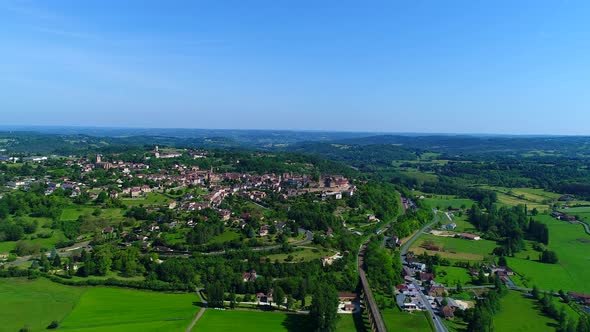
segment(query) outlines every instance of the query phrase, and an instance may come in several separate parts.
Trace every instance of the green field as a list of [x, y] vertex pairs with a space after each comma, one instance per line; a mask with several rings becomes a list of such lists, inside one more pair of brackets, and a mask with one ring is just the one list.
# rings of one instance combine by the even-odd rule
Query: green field
[[[425, 252], [431, 255], [439, 254], [443, 257], [452, 259], [478, 261], [483, 260], [486, 256], [490, 255], [493, 250], [497, 245], [494, 241], [485, 240], [473, 241], [459, 238], [435, 236], [430, 234], [424, 234], [409, 249], [418, 254]], [[420, 247], [425, 241], [432, 241], [443, 250], [441, 251], [430, 251]]]
[[454, 231], [457, 232], [464, 232], [473, 233], [477, 232], [476, 228], [470, 223], [466, 220], [468, 220], [468, 216], [464, 214], [461, 216], [455, 215], [453, 221], [457, 226]]
[[61, 330], [92, 331], [167, 331], [180, 330], [187, 327], [199, 309], [192, 303], [198, 301], [197, 294], [172, 294], [124, 289], [102, 287], [88, 288], [74, 309], [66, 318], [61, 325]]
[[441, 283], [447, 286], [455, 286], [459, 282], [463, 285], [470, 283], [472, 279], [468, 272], [468, 270], [464, 268], [447, 266], [436, 266], [436, 282]]
[[236, 329], [243, 330], [262, 330], [271, 332], [274, 331], [304, 331], [309, 329], [307, 316], [282, 313], [232, 310], [220, 310], [208, 309], [195, 326], [194, 331], [234, 332]]
[[555, 331], [556, 322], [542, 314], [537, 308], [537, 305], [533, 299], [524, 297], [520, 292], [511, 291], [501, 299], [501, 310], [493, 318], [494, 327], [496, 331], [513, 331], [517, 332], [534, 331], [538, 332], [549, 331]]
[[444, 195], [436, 195], [431, 198], [427, 198], [423, 199], [426, 204], [432, 208], [436, 208], [438, 207], [442, 210], [446, 210], [450, 206], [453, 208], [459, 209], [463, 206], [466, 208], [471, 208], [472, 205], [477, 203], [474, 201], [469, 199], [455, 198], [454, 196]]
[[188, 327], [199, 307], [194, 304], [199, 298], [194, 294], [174, 294], [105, 287], [76, 287], [60, 285], [44, 279], [30, 281], [23, 279], [0, 279], [0, 319], [7, 331], [16, 331], [26, 325], [34, 331], [43, 330], [53, 320], [60, 321], [60, 330], [79, 331], [179, 331]]
[[45, 279], [39, 279], [34, 281], [30, 281], [25, 279], [0, 279], [0, 320], [2, 323], [0, 330], [7, 331], [17, 331], [21, 328], [27, 326], [33, 331], [38, 331], [43, 330], [54, 320], [61, 321], [74, 307], [84, 292], [84, 288], [70, 287], [53, 283]]
[[[77, 220], [81, 216], [87, 214], [91, 214], [97, 207], [71, 207], [63, 209], [60, 219], [63, 220]], [[123, 220], [123, 213], [121, 209], [115, 208], [106, 208], [104, 209], [100, 209], [101, 212], [100, 217], [113, 221]]]
[[225, 232], [219, 235], [214, 237], [208, 241], [208, 244], [221, 243], [227, 242], [238, 239], [240, 238], [240, 234], [234, 231], [225, 231]]
[[[29, 245], [38, 245], [40, 249], [44, 249], [48, 250], [54, 247], [58, 242], [66, 239], [62, 231], [57, 229], [50, 229], [52, 222], [49, 218], [40, 218], [25, 216], [21, 219], [29, 220], [33, 220], [37, 221], [39, 226], [34, 234], [25, 234], [22, 240]], [[9, 252], [15, 249], [17, 241], [4, 241], [0, 243], [0, 253]], [[46, 238], [39, 238], [38, 235], [45, 235], [53, 233], [52, 237]]]
[[122, 202], [127, 206], [152, 205], [161, 205], [170, 203], [173, 200], [160, 193], [151, 192], [147, 194], [146, 198], [121, 198]]
[[293, 262], [317, 260], [324, 256], [331, 256], [335, 254], [335, 252], [330, 250], [324, 249], [313, 249], [306, 248], [302, 249], [298, 249], [290, 253], [273, 254], [266, 256], [273, 262], [277, 260], [283, 263], [288, 256], [293, 256]]
[[397, 307], [393, 309], [388, 308], [381, 311], [384, 322], [388, 331], [402, 332], [407, 331], [425, 331], [429, 332], [432, 331], [427, 312], [421, 312], [409, 313], [400, 311]]
[[[549, 249], [553, 250], [557, 253], [559, 260], [559, 264], [543, 264], [534, 260], [539, 257], [531, 256], [531, 260], [508, 257], [508, 265], [521, 276], [513, 279], [519, 285], [531, 287], [535, 285], [544, 290], [557, 290], [561, 289], [590, 293], [590, 284], [588, 284], [588, 277], [590, 274], [590, 260], [588, 254], [590, 251], [590, 236], [586, 234], [581, 226], [559, 221], [549, 216], [543, 215], [535, 219], [542, 221], [548, 225], [550, 234]], [[534, 254], [539, 255], [535, 251]]]

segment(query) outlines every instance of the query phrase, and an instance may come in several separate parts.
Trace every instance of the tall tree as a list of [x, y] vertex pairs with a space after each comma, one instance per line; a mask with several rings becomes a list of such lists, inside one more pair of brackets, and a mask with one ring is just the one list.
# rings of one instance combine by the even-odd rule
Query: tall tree
[[310, 317], [314, 331], [330, 332], [335, 330], [336, 326], [338, 302], [338, 295], [334, 287], [329, 284], [319, 284], [316, 291], [313, 296], [310, 311]]

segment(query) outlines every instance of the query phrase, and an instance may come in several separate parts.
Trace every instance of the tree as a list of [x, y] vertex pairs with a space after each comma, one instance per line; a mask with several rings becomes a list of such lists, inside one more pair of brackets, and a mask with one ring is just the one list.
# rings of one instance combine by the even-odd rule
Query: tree
[[507, 263], [505, 258], [503, 255], [499, 257], [498, 261], [498, 265], [501, 266], [507, 266]]
[[289, 310], [294, 306], [295, 302], [294, 298], [290, 295], [287, 296], [286, 309]]
[[283, 289], [279, 286], [277, 286], [274, 291], [273, 295], [273, 299], [274, 301], [277, 305], [279, 307], [284, 304], [285, 298], [285, 293]]
[[56, 329], [59, 325], [58, 321], [54, 320], [47, 326], [47, 329]]
[[41, 263], [42, 271], [45, 272], [49, 272], [51, 265], [48, 258], [44, 253], [42, 256], [41, 254]]
[[329, 284], [319, 284], [316, 291], [313, 296], [310, 311], [310, 317], [313, 329], [316, 331], [328, 332], [335, 331], [336, 326], [338, 302], [338, 295], [333, 285]]
[[208, 304], [213, 307], [224, 308], [224, 288], [222, 282], [218, 281], [217, 282], [209, 283], [206, 288], [206, 291], [208, 299]]
[[57, 253], [54, 257], [52, 264], [53, 267], [55, 267], [59, 268], [61, 265], [61, 259], [59, 255]]
[[541, 262], [545, 263], [554, 264], [558, 263], [558, 258], [556, 252], [549, 250], [545, 250], [541, 255], [541, 259], [540, 257]]
[[532, 296], [536, 299], [540, 299], [540, 295], [539, 288], [538, 289], [537, 285], [534, 285], [532, 289]]

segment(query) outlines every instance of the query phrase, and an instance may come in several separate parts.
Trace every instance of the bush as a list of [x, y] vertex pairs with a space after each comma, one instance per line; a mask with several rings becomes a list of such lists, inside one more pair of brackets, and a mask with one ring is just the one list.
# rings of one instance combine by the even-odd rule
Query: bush
[[558, 262], [558, 258], [556, 253], [553, 251], [549, 250], [545, 250], [541, 255], [540, 260], [544, 263], [555, 264]]
[[59, 325], [59, 323], [55, 320], [53, 320], [47, 327], [47, 329], [56, 329]]

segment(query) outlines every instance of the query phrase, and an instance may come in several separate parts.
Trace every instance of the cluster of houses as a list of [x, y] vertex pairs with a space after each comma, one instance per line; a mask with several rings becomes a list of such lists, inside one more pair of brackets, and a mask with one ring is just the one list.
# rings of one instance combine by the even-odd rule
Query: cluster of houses
[[571, 222], [572, 221], [576, 221], [577, 219], [577, 217], [575, 216], [569, 215], [565, 213], [559, 211], [555, 211], [553, 212], [552, 212], [551, 216], [559, 220]]
[[406, 255], [403, 266], [404, 284], [396, 286], [396, 301], [401, 309], [406, 311], [427, 310], [429, 306], [434, 310], [438, 311], [440, 315], [446, 319], [453, 319], [456, 310], [467, 310], [468, 304], [462, 301], [458, 301], [453, 299], [448, 296], [445, 286], [435, 281], [435, 275], [431, 273], [426, 272], [426, 264], [421, 262], [415, 257], [414, 253], [410, 251]]

